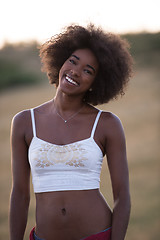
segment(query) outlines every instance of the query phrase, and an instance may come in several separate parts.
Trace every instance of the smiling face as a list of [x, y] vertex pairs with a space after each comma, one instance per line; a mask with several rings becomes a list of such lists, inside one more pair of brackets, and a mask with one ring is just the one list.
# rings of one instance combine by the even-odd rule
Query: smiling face
[[81, 94], [83, 95], [88, 91], [92, 84], [97, 74], [98, 70], [98, 63], [96, 58], [92, 51], [89, 49], [79, 49], [72, 53], [72, 54], [64, 63], [59, 73], [59, 84], [58, 88], [60, 89], [67, 94]]

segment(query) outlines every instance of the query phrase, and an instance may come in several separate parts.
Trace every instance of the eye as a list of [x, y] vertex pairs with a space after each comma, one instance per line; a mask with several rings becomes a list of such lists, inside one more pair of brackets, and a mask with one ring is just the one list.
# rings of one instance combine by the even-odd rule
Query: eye
[[75, 60], [71, 59], [69, 59], [69, 62], [72, 64], [76, 64]]
[[88, 70], [89, 69], [84, 69], [84, 71], [87, 75], [88, 74], [92, 75], [92, 71]]

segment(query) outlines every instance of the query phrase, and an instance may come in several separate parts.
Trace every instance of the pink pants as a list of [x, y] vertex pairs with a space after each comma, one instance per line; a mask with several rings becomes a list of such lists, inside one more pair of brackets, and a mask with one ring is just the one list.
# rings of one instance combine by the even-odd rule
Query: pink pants
[[30, 233], [29, 240], [34, 240], [34, 234], [35, 226], [31, 231]]
[[85, 238], [81, 239], [82, 240], [110, 240], [111, 238], [111, 228], [110, 228], [108, 229], [107, 229], [103, 231], [96, 234], [94, 234]]
[[[92, 235], [82, 239], [80, 240], [110, 240], [111, 236], [111, 228], [107, 229], [99, 233], [95, 234]], [[30, 233], [30, 235], [29, 240], [35, 240], [34, 235], [34, 229], [36, 228], [33, 228]]]

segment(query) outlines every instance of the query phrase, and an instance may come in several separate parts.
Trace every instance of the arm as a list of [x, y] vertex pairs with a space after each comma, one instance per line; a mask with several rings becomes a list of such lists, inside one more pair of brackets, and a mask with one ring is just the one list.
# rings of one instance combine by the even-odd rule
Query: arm
[[11, 151], [12, 173], [12, 178], [13, 178], [11, 194], [10, 205], [10, 240], [21, 240], [23, 239], [27, 221], [29, 203], [30, 199], [30, 169], [28, 161], [28, 147], [25, 141], [25, 124], [26, 120], [24, 115], [27, 115], [23, 113], [19, 113], [21, 114], [16, 115], [12, 122], [11, 133]]
[[129, 178], [127, 161], [126, 152], [126, 148], [124, 132], [120, 121], [118, 118], [113, 115], [111, 115], [109, 122], [109, 129], [107, 133], [106, 149], [107, 157], [108, 164], [111, 178], [113, 194], [114, 202], [113, 214], [112, 223], [112, 233], [111, 240], [124, 240], [125, 238], [127, 228], [129, 220], [130, 210], [130, 203], [129, 182]]

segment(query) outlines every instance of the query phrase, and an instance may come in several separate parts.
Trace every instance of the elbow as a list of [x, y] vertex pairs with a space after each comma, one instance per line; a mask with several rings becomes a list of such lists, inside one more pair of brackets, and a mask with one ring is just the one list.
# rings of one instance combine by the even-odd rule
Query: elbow
[[115, 197], [114, 202], [114, 209], [120, 207], [122, 207], [124, 211], [128, 213], [129, 214], [130, 214], [131, 208], [131, 199], [129, 191], [123, 191], [119, 193], [117, 197]]
[[29, 205], [30, 201], [30, 192], [28, 188], [27, 190], [16, 187], [13, 187], [11, 194], [11, 200], [16, 201], [18, 202], [16, 203], [20, 202], [27, 206]]
[[122, 201], [124, 201], [123, 205], [125, 210], [128, 214], [129, 215], [130, 215], [131, 209], [131, 198], [129, 193], [127, 197], [126, 195], [126, 198]]

